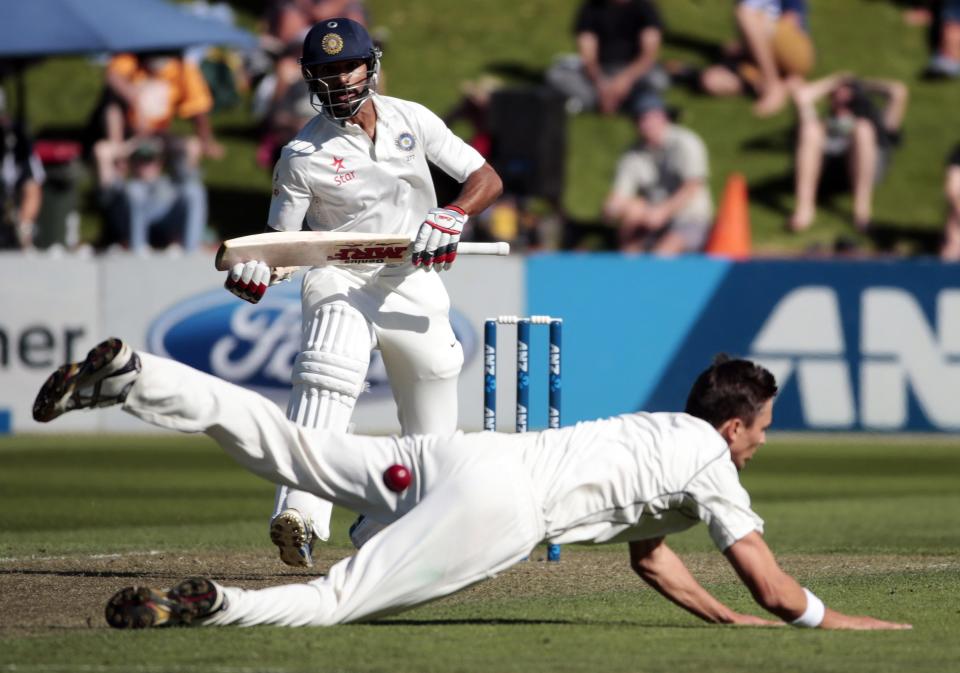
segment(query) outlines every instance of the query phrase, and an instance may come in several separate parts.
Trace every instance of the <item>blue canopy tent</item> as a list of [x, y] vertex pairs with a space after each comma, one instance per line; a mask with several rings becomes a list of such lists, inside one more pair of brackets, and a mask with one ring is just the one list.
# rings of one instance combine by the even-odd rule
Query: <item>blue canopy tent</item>
[[30, 0], [26, 2], [4, 2], [0, 14], [0, 59], [30, 59], [49, 56], [109, 52], [135, 52], [177, 50], [200, 44], [220, 44], [242, 47], [256, 45], [256, 38], [248, 32], [215, 20], [196, 16], [164, 0]]

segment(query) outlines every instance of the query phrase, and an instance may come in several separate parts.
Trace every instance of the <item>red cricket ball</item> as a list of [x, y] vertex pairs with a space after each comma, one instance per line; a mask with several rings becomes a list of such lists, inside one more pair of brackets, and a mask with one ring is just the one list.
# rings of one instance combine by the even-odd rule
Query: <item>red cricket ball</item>
[[403, 465], [395, 464], [387, 468], [383, 474], [383, 481], [387, 488], [394, 492], [400, 493], [407, 489], [410, 485], [412, 480], [412, 475], [409, 469]]

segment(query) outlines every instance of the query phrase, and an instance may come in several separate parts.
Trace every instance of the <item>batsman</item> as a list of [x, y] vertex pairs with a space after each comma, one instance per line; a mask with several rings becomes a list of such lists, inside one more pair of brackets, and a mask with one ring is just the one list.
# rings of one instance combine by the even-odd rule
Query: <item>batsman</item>
[[[502, 192], [502, 181], [480, 154], [452, 133], [436, 115], [419, 104], [376, 93], [381, 54], [362, 25], [343, 17], [317, 23], [304, 38], [301, 66], [317, 114], [282, 151], [273, 173], [272, 198], [267, 221], [267, 231], [326, 231], [402, 235], [413, 241], [411, 262], [400, 266], [320, 267], [310, 269], [302, 279], [302, 344], [294, 365], [287, 417], [303, 427], [346, 431], [366, 377], [372, 348], [381, 352], [404, 434], [451, 434], [457, 427], [457, 379], [463, 363], [463, 352], [449, 322], [449, 297], [437, 273], [455, 262], [460, 235], [469, 217], [486, 209]], [[279, 486], [269, 533], [285, 564], [311, 567], [313, 543], [330, 537], [331, 503], [295, 488]], [[236, 264], [228, 273], [225, 288], [249, 302], [258, 303], [270, 285], [280, 280], [276, 271], [261, 260]], [[427, 163], [431, 162], [463, 185], [455, 201], [439, 208]], [[362, 518], [350, 530], [357, 547], [381, 528], [381, 522]]]

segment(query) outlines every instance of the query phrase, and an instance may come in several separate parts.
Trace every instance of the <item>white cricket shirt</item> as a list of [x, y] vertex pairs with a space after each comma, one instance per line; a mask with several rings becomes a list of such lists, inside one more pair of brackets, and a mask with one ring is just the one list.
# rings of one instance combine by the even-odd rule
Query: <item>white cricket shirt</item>
[[311, 230], [348, 231], [404, 235], [414, 237], [428, 210], [437, 207], [436, 197], [428, 166], [428, 160], [461, 183], [484, 164], [483, 157], [449, 130], [439, 117], [420, 104], [391, 97], [373, 94], [367, 104], [375, 105], [377, 116], [374, 141], [356, 124], [332, 122], [322, 115], [315, 116], [283, 150], [274, 170], [272, 198], [267, 225], [276, 230], [299, 231], [304, 221]]
[[548, 540], [561, 544], [583, 542], [605, 543], [655, 538], [687, 529], [703, 520], [716, 546], [722, 550], [752, 531], [763, 532], [763, 520], [751, 510], [749, 495], [741, 484], [726, 441], [706, 422], [683, 413], [634, 413], [538, 434], [536, 443], [525, 447], [523, 460], [530, 470], [544, 509]]

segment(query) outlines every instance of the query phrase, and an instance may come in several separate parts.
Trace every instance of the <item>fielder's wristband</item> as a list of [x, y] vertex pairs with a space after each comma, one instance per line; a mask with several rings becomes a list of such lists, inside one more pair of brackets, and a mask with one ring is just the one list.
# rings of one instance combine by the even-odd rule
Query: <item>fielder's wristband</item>
[[807, 601], [807, 605], [803, 614], [799, 617], [791, 622], [791, 625], [804, 628], [816, 628], [821, 624], [824, 618], [826, 609], [824, 603], [814, 594], [806, 588], [803, 588]]

